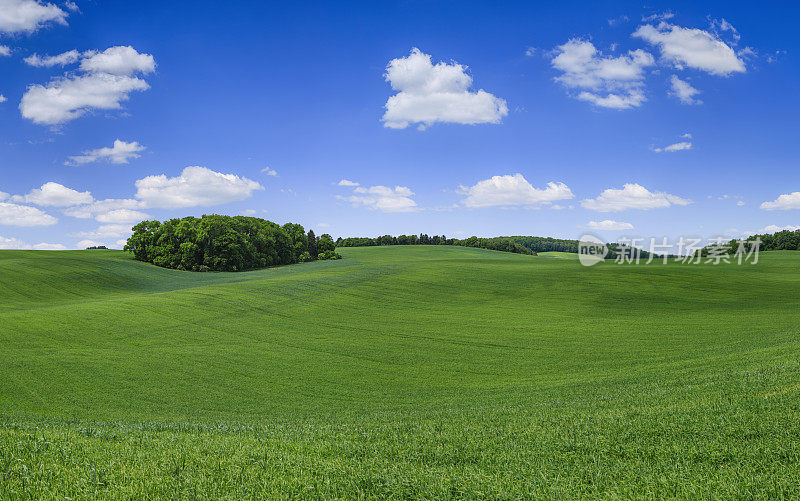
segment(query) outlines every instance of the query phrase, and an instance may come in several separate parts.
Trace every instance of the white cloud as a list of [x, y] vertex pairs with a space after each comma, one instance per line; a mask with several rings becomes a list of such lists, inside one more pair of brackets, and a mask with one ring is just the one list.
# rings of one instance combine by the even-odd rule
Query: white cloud
[[697, 105], [702, 104], [702, 101], [694, 98], [700, 91], [692, 86], [689, 82], [682, 80], [675, 75], [672, 75], [670, 81], [671, 90], [670, 94], [677, 97], [682, 104], [693, 105]]
[[555, 49], [556, 56], [551, 60], [552, 67], [564, 73], [555, 79], [567, 88], [582, 90], [575, 97], [601, 107], [617, 109], [627, 109], [640, 106], [646, 99], [643, 90], [645, 68], [655, 64], [652, 55], [645, 51], [638, 49], [617, 57], [610, 56], [604, 57], [591, 42], [577, 39], [572, 39]]
[[321, 222], [317, 224], [318, 229], [319, 228], [329, 228], [331, 225], [329, 223]]
[[33, 250], [64, 250], [67, 248], [62, 244], [44, 243], [40, 243], [32, 246]]
[[665, 152], [675, 152], [688, 150], [692, 149], [692, 143], [687, 141], [679, 142], [662, 147], [653, 148], [653, 151], [658, 153]]
[[[414, 194], [409, 188], [402, 186], [396, 186], [393, 188], [379, 185], [377, 186], [366, 187], [356, 186], [353, 190], [353, 195], [347, 196], [341, 196], [337, 195], [336, 198], [350, 203], [355, 207], [366, 207], [373, 210], [379, 210], [383, 212], [412, 212], [418, 210], [416, 202], [411, 198]], [[353, 185], [341, 185], [351, 187]]]
[[644, 210], [669, 207], [673, 205], [689, 205], [693, 201], [663, 192], [652, 192], [639, 184], [629, 183], [624, 185], [622, 189], [605, 189], [597, 198], [584, 200], [580, 203], [584, 208], [601, 212], [613, 212], [631, 209], [639, 209]]
[[737, 201], [736, 205], [741, 207], [742, 206], [746, 205], [746, 203], [745, 202], [740, 200], [741, 201]]
[[338, 186], [349, 187], [354, 187], [359, 186], [359, 182], [355, 182], [345, 179], [341, 179], [343, 180], [339, 181]]
[[0, 45], [0, 57], [6, 57], [10, 56], [11, 52], [11, 51], [10, 47], [4, 45]]
[[59, 125], [79, 117], [92, 110], [113, 110], [122, 108], [121, 102], [128, 100], [131, 92], [149, 90], [149, 84], [137, 75], [153, 72], [156, 64], [149, 54], [140, 54], [130, 47], [113, 47], [102, 53], [84, 53], [80, 68], [84, 73], [79, 75], [69, 74], [54, 79], [45, 85], [35, 84], [29, 86], [22, 99], [19, 106], [22, 116], [38, 124], [49, 125]]
[[530, 57], [534, 56], [537, 52], [537, 48], [533, 47], [527, 47], [525, 51], [525, 55]]
[[2, 103], [8, 100], [7, 99], [7, 98], [1, 94], [0, 95], [0, 103]]
[[276, 177], [278, 175], [277, 171], [274, 170], [268, 167], [265, 168], [260, 171], [268, 176]]
[[679, 137], [687, 139], [692, 139], [692, 134], [687, 132], [683, 134]]
[[100, 222], [105, 223], [121, 224], [126, 223], [136, 223], [150, 218], [150, 215], [140, 211], [125, 209], [117, 209], [96, 215], [95, 219]]
[[123, 209], [132, 211], [136, 209], [145, 208], [142, 201], [131, 199], [106, 199], [104, 200], [98, 200], [88, 204], [79, 205], [65, 209], [64, 214], [71, 217], [86, 219], [94, 217], [99, 217], [110, 212]]
[[31, 249], [38, 250], [63, 250], [67, 248], [61, 244], [42, 243], [36, 244], [32, 246], [18, 239], [11, 237], [6, 237], [0, 236], [0, 249], [8, 249], [27, 250]]
[[243, 200], [250, 197], [254, 191], [265, 189], [262, 185], [247, 178], [232, 174], [225, 174], [200, 166], [185, 167], [180, 176], [169, 178], [165, 175], [155, 175], [146, 177], [135, 182], [137, 190], [135, 197], [143, 202], [145, 207], [156, 208], [177, 208], [199, 206], [210, 206]]
[[104, 243], [89, 239], [79, 241], [76, 245], [76, 247], [80, 249], [84, 249], [90, 247], [96, 247], [105, 245]]
[[11, 237], [11, 238], [0, 236], [0, 249], [8, 250], [9, 249], [28, 249], [31, 247], [27, 244], [15, 238]]
[[423, 129], [437, 122], [464, 124], [499, 123], [508, 112], [506, 101], [482, 90], [474, 91], [469, 90], [472, 85], [472, 77], [466, 73], [466, 67], [454, 62], [450, 64], [442, 62], [433, 65], [430, 56], [414, 48], [408, 57], [392, 59], [386, 67], [385, 79], [397, 93], [388, 99], [385, 106], [386, 111], [382, 119], [385, 127], [399, 129], [403, 129], [415, 123]]
[[66, 207], [90, 203], [94, 200], [89, 191], [80, 192], [53, 182], [47, 182], [39, 188], [31, 190], [27, 195], [16, 195], [11, 198], [12, 201], [17, 202], [31, 203], [37, 205], [43, 206]]
[[595, 221], [591, 221], [587, 224], [587, 228], [590, 229], [602, 231], [616, 231], [631, 230], [635, 228], [631, 223], [623, 222], [619, 222], [612, 220], [604, 220], [599, 222]]
[[52, 3], [42, 3], [36, 0], [0, 0], [0, 33], [14, 34], [21, 33], [31, 33], [51, 23], [66, 25], [67, 13]]
[[57, 219], [34, 207], [19, 205], [12, 203], [0, 202], [0, 225], [19, 226], [27, 227], [34, 226], [48, 226], [56, 223]]
[[607, 22], [609, 26], [613, 27], [621, 23], [629, 21], [629, 17], [625, 15], [623, 15], [616, 18], [608, 19], [607, 18]]
[[71, 50], [55, 56], [39, 56], [37, 53], [24, 58], [24, 62], [29, 65], [35, 67], [41, 67], [64, 66], [77, 62], [82, 55], [76, 50]]
[[670, 19], [674, 17], [674, 13], [668, 11], [660, 13], [656, 13], [649, 16], [642, 16], [642, 22], [647, 22], [657, 20], [662, 21]]
[[800, 192], [792, 192], [794, 193], [780, 195], [775, 201], [771, 202], [765, 201], [760, 206], [761, 209], [770, 210], [781, 210], [800, 209]]
[[783, 226], [773, 225], [769, 225], [759, 230], [759, 233], [774, 233], [787, 230], [790, 231], [800, 231], [800, 226], [791, 225]]
[[733, 25], [723, 18], [724, 19], [710, 19], [710, 25], [711, 29], [719, 36], [720, 33], [729, 32], [733, 40], [734, 46], [742, 38], [738, 31]]
[[106, 224], [99, 226], [95, 231], [81, 232], [74, 233], [70, 236], [95, 240], [100, 239], [100, 240], [107, 239], [125, 237], [132, 235], [132, 224]]
[[137, 73], [146, 74], [155, 71], [155, 61], [152, 55], [139, 53], [132, 46], [115, 46], [98, 53], [93, 51], [85, 53], [80, 65], [80, 69], [88, 73], [101, 73], [122, 76], [129, 76]]
[[467, 196], [462, 202], [465, 206], [474, 208], [498, 206], [524, 206], [533, 207], [559, 200], [571, 199], [575, 196], [568, 187], [562, 183], [549, 182], [546, 188], [542, 189], [534, 188], [520, 173], [512, 175], [493, 176], [489, 179], [483, 180], [470, 187], [460, 186], [458, 192]]
[[80, 11], [79, 6], [75, 2], [68, 0], [64, 2], [64, 6], [69, 10], [75, 12], [76, 12]]
[[642, 39], [654, 46], [658, 46], [661, 52], [661, 58], [680, 70], [686, 67], [702, 70], [718, 76], [727, 76], [734, 72], [746, 72], [744, 61], [737, 56], [733, 49], [715, 35], [703, 30], [685, 28], [662, 22], [657, 26], [647, 24], [639, 27], [632, 36]]
[[116, 139], [111, 147], [105, 147], [93, 150], [84, 151], [82, 155], [74, 156], [70, 156], [65, 165], [79, 165], [93, 162], [104, 158], [113, 164], [127, 164], [131, 159], [135, 159], [140, 157], [139, 153], [147, 149], [137, 142], [127, 142]]
[[256, 210], [252, 209], [247, 209], [239, 212], [239, 215], [244, 216], [254, 216], [257, 212]]

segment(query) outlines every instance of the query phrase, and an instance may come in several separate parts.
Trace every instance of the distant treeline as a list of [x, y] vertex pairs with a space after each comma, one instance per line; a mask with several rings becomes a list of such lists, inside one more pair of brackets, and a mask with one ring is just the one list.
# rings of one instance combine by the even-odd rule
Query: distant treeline
[[133, 227], [133, 233], [123, 250], [132, 252], [135, 259], [168, 268], [192, 271], [240, 271], [315, 260], [340, 259], [331, 236], [326, 233], [317, 238], [311, 229], [307, 234], [300, 224], [287, 223], [282, 226], [264, 219], [241, 216], [204, 215], [200, 218], [190, 217], [165, 221], [143, 221]]
[[702, 256], [707, 256], [710, 251], [719, 253], [736, 254], [739, 250], [741, 245], [743, 245], [742, 251], [750, 252], [755, 241], [760, 239], [759, 251], [784, 250], [800, 250], [800, 230], [783, 230], [772, 234], [766, 233], [753, 235], [742, 240], [734, 239], [718, 244], [712, 244], [705, 247], [699, 251]]
[[[397, 236], [387, 235], [373, 238], [363, 237], [339, 238], [336, 242], [336, 247], [350, 247], [396, 245], [450, 245], [481, 248], [522, 254], [535, 255], [540, 252], [559, 252], [578, 253], [579, 245], [578, 240], [570, 240], [547, 237], [523, 236], [504, 236], [488, 238], [481, 238], [474, 236], [464, 239], [456, 239], [435, 235], [419, 234], [421, 235], [401, 235]], [[607, 258], [613, 259], [619, 255], [621, 245], [609, 242]], [[642, 258], [649, 258], [649, 253], [643, 250], [639, 252]]]
[[448, 238], [444, 235], [433, 235], [422, 234], [418, 235], [400, 235], [396, 236], [388, 235], [373, 238], [363, 237], [337, 238], [336, 247], [353, 247], [399, 245], [449, 245], [481, 248], [493, 250], [523, 254], [535, 254], [535, 252], [513, 241], [511, 237], [478, 238], [474, 236], [463, 240]]

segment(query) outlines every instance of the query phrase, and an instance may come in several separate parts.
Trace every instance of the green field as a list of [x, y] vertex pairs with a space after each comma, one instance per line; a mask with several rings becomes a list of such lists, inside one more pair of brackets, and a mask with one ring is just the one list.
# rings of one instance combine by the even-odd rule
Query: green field
[[797, 498], [800, 486], [800, 252], [769, 252], [754, 266], [669, 265], [581, 267], [575, 259], [517, 255], [461, 247], [393, 246], [338, 249], [345, 259], [239, 273], [190, 273], [157, 268], [117, 251], [0, 251], [0, 498], [288, 497], [501, 498], [535, 497], [650, 498]]

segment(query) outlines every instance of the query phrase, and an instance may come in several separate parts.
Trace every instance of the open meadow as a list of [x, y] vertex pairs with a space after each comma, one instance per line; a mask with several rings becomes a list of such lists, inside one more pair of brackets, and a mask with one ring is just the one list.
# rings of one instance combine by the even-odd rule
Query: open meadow
[[599, 265], [588, 269], [561, 255], [530, 256], [450, 246], [390, 246], [337, 249], [345, 258], [238, 273], [193, 273], [164, 269], [136, 261], [121, 251], [0, 251], [0, 499], [179, 497], [204, 498], [405, 498], [626, 497], [649, 498], [797, 498], [800, 491], [800, 252], [765, 252], [757, 265]]

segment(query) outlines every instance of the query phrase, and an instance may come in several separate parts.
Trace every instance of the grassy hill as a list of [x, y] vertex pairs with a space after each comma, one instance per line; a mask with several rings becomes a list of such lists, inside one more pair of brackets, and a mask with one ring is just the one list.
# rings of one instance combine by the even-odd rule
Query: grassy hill
[[582, 267], [575, 261], [446, 246], [387, 246], [338, 249], [345, 259], [232, 274], [177, 272], [138, 262], [119, 251], [0, 251], [0, 497], [213, 497], [438, 497], [798, 497], [800, 488], [800, 252], [766, 252], [757, 266], [668, 265]]

